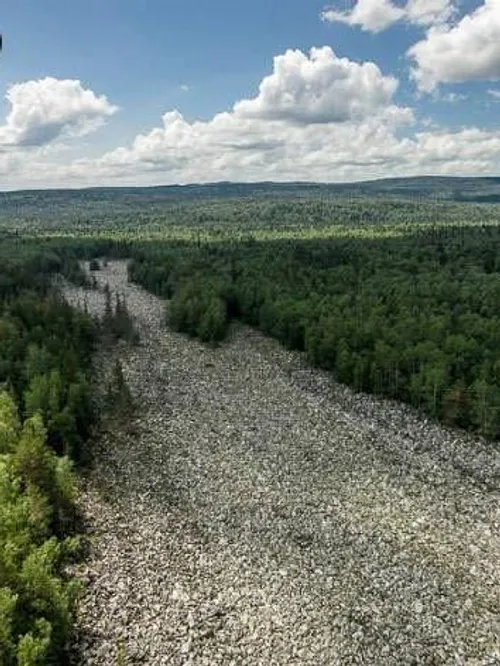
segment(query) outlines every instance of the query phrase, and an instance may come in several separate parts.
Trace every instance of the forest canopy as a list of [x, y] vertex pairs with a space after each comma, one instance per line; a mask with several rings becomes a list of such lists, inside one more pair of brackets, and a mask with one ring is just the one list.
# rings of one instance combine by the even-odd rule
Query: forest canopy
[[402, 400], [451, 425], [470, 428], [493, 438], [500, 434], [500, 318], [498, 308], [500, 296], [500, 260], [494, 248], [500, 239], [498, 226], [465, 227], [436, 227], [394, 238], [303, 239], [194, 245], [185, 243], [133, 247], [130, 277], [151, 291], [170, 299], [169, 316], [171, 326], [205, 341], [221, 341], [234, 318], [261, 329], [290, 348], [305, 352], [312, 363], [331, 372], [334, 378], [359, 390]]
[[[113, 345], [118, 338], [137, 342], [126, 303], [107, 295], [106, 315], [100, 325], [84, 311], [70, 308], [57, 289], [56, 275], [90, 288], [101, 257], [129, 259], [129, 279], [167, 300], [167, 323], [175, 329], [210, 344], [222, 344], [240, 322], [258, 328], [287, 347], [304, 353], [310, 363], [357, 390], [404, 401], [434, 418], [497, 440], [500, 436], [500, 260], [500, 209], [493, 205], [449, 202], [323, 196], [313, 192], [275, 196], [264, 188], [265, 194], [250, 190], [238, 198], [212, 196], [207, 199], [165, 197], [159, 192], [142, 201], [137, 192], [92, 191], [79, 194], [13, 193], [0, 199], [0, 663], [6, 666], [60, 664], [71, 626], [76, 586], [64, 577], [64, 568], [77, 547], [70, 535], [75, 483], [73, 466], [85, 459], [87, 441], [97, 417], [90, 368], [96, 340]], [[91, 277], [82, 272], [81, 260], [91, 260]]]

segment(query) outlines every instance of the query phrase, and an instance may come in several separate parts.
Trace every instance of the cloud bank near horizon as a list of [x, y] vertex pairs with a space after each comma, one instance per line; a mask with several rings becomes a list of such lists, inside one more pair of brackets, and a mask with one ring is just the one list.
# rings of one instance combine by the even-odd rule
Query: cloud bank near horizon
[[[397, 101], [402, 81], [369, 60], [362, 62], [339, 55], [329, 46], [310, 48], [309, 52], [291, 48], [274, 57], [271, 71], [263, 77], [254, 96], [236, 101], [231, 108], [205, 120], [188, 120], [177, 108], [165, 112], [159, 125], [137, 135], [130, 143], [108, 150], [95, 159], [83, 156], [65, 160], [67, 147], [78, 148], [81, 139], [98, 132], [118, 113], [118, 106], [79, 81], [49, 77], [10, 85], [6, 93], [8, 112], [0, 130], [0, 173], [3, 189], [25, 187], [190, 183], [229, 180], [246, 182], [262, 180], [349, 181], [385, 176], [429, 174], [456, 175], [494, 174], [500, 168], [500, 130], [472, 125], [450, 130], [421, 115], [418, 105], [411, 107]], [[339, 22], [376, 33], [404, 20], [424, 33], [408, 50], [409, 77], [419, 95], [436, 94], [440, 86], [467, 81], [500, 81], [500, 0], [487, 0], [473, 12], [457, 18], [455, 4], [448, 0], [408, 0], [403, 7], [388, 0], [359, 0], [348, 13], [331, 8], [323, 10], [322, 20], [331, 23]], [[484, 95], [495, 105], [500, 93], [491, 87]], [[442, 97], [450, 101], [464, 98], [454, 92]]]

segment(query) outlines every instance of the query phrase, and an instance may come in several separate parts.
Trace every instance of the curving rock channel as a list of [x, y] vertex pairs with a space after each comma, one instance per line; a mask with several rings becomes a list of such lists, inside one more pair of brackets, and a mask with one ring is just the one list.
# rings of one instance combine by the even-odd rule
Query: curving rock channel
[[[114, 261], [97, 274], [99, 282], [124, 295], [141, 334], [141, 346], [123, 350], [122, 365], [139, 410], [127, 428], [106, 432], [95, 447], [93, 467], [81, 490], [80, 502], [92, 534], [91, 556], [79, 572], [88, 585], [79, 607], [74, 647], [75, 663], [92, 665], [135, 664], [182, 666], [226, 666], [446, 665], [491, 666], [500, 663], [500, 451], [482, 440], [429, 423], [407, 407], [361, 395], [332, 383], [324, 372], [308, 369], [302, 357], [244, 327], [236, 327], [230, 340], [214, 350], [164, 327], [164, 302], [127, 282], [126, 263]], [[103, 293], [66, 288], [67, 299], [76, 304], [86, 300], [93, 313], [103, 312]]]

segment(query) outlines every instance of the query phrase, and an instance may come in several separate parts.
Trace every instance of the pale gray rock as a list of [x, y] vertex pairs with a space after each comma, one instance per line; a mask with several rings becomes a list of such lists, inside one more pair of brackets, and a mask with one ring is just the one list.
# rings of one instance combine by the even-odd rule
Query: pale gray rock
[[[111, 262], [95, 276], [125, 298], [142, 336], [139, 348], [116, 348], [138, 408], [132, 428], [106, 432], [94, 448], [92, 472], [82, 484], [79, 502], [91, 528], [91, 556], [78, 572], [89, 585], [79, 604], [74, 648], [80, 650], [82, 664], [115, 665], [121, 643], [126, 664], [185, 666], [254, 666], [441, 665], [492, 666], [500, 663], [500, 455], [498, 448], [476, 437], [443, 428], [421, 417], [408, 407], [362, 395], [332, 383], [327, 374], [308, 368], [302, 356], [288, 351], [254, 331], [238, 325], [227, 342], [213, 350], [164, 327], [164, 302], [128, 283], [125, 262]], [[65, 288], [67, 299], [102, 314], [104, 301], [102, 292]], [[103, 373], [107, 362], [98, 359]]]

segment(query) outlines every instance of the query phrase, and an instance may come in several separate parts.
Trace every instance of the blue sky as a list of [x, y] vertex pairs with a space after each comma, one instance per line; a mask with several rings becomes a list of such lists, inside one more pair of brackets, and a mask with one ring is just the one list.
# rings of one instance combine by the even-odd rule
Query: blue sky
[[[347, 180], [421, 173], [496, 173], [500, 158], [499, 100], [494, 93], [500, 89], [500, 0], [343, 0], [326, 7], [324, 2], [297, 0], [255, 0], [251, 3], [197, 0], [16, 0], [0, 8], [0, 27], [5, 39], [0, 64], [0, 88], [4, 97], [0, 111], [0, 188], [100, 184], [182, 182], [225, 179], [244, 180], [304, 178], [312, 180]], [[259, 85], [267, 77], [266, 91], [259, 93]], [[237, 112], [233, 106], [243, 100], [248, 101]]]

